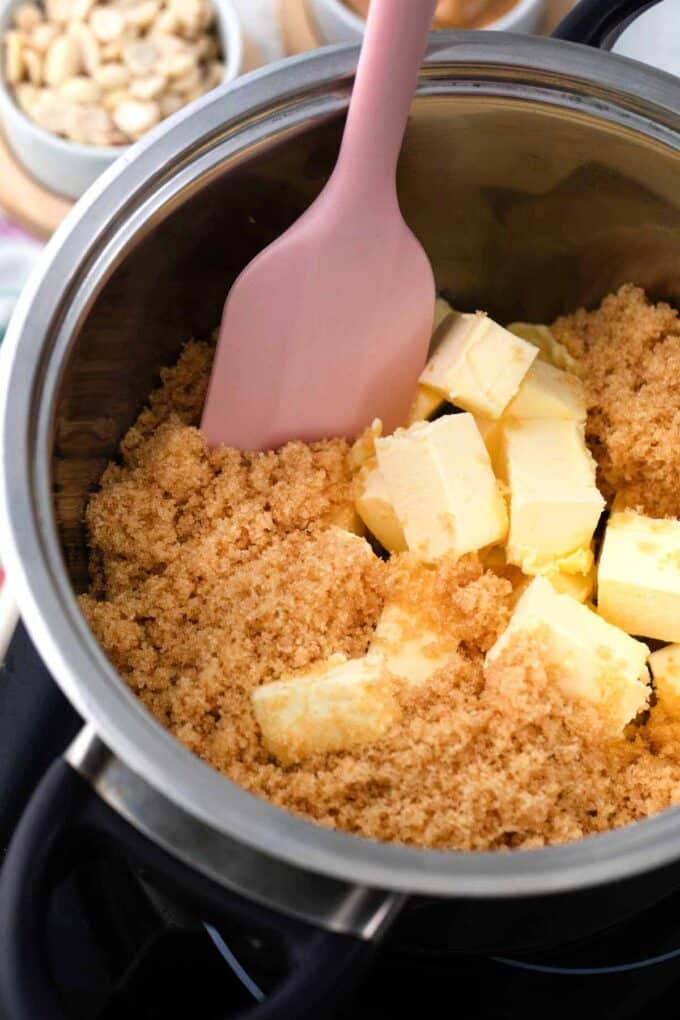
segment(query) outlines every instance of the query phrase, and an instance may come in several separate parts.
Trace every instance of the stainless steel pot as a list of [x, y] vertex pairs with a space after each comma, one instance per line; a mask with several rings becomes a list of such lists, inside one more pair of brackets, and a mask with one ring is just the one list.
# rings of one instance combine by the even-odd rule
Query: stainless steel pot
[[[326, 967], [315, 994], [305, 989], [308, 1012], [362, 955], [361, 946], [391, 935], [422, 949], [495, 949], [565, 941], [604, 927], [679, 884], [680, 810], [568, 846], [508, 854], [444, 853], [384, 845], [315, 827], [241, 791], [185, 750], [146, 713], [108, 662], [79, 612], [75, 596], [87, 583], [83, 512], [88, 494], [154, 385], [159, 366], [172, 362], [186, 337], [208, 332], [218, 320], [224, 294], [242, 266], [301, 212], [319, 191], [334, 161], [357, 53], [343, 49], [316, 53], [249, 76], [176, 118], [103, 176], [53, 239], [20, 302], [5, 343], [2, 472], [5, 531], [3, 549], [24, 621], [54, 677], [89, 724], [37, 793], [7, 858], [0, 895], [0, 976], [17, 1016], [52, 1017], [53, 997], [34, 950], [41, 934], [39, 909], [51, 854], [65, 845], [65, 831], [103, 832], [213, 914], [246, 909], [234, 894], [256, 904], [257, 923], [286, 923], [310, 968]], [[627, 60], [558, 41], [483, 33], [442, 33], [433, 38], [421, 79], [401, 163], [400, 192], [404, 213], [432, 257], [439, 286], [460, 308], [486, 307], [497, 318], [545, 320], [582, 302], [590, 305], [625, 280], [640, 283], [654, 296], [680, 302], [680, 81]], [[612, 37], [623, 18], [649, 2], [587, 0], [562, 31], [595, 42]], [[280, 1012], [311, 978], [299, 973], [265, 1015], [307, 1015], [298, 1001], [295, 1013]]]

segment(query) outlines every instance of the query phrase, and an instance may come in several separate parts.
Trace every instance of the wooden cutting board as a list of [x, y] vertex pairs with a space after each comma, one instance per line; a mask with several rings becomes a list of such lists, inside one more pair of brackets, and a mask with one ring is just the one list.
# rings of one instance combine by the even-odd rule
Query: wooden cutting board
[[[71, 200], [60, 196], [46, 189], [33, 178], [15, 158], [1, 132], [0, 133], [0, 206], [5, 213], [30, 233], [39, 238], [46, 239], [51, 235], [75, 203]], [[244, 59], [243, 74], [262, 65], [262, 57], [254, 43], [246, 38], [244, 48]]]
[[39, 238], [46, 238], [50, 236], [73, 205], [71, 201], [43, 188], [21, 165], [15, 158], [1, 132], [0, 135], [0, 206], [5, 213], [30, 233]]

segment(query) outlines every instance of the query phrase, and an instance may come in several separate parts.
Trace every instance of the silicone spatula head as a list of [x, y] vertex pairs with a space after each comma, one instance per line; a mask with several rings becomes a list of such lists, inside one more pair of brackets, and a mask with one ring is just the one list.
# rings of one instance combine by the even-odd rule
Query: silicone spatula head
[[335, 436], [355, 437], [377, 416], [389, 431], [404, 422], [427, 354], [435, 296], [432, 270], [427, 255], [402, 218], [396, 193], [396, 165], [436, 0], [372, 0], [365, 36], [339, 158], [329, 182], [314, 203], [288, 231], [253, 260], [236, 281], [226, 301], [202, 424], [209, 446], [225, 444], [241, 449], [273, 449], [292, 439], [313, 440]]

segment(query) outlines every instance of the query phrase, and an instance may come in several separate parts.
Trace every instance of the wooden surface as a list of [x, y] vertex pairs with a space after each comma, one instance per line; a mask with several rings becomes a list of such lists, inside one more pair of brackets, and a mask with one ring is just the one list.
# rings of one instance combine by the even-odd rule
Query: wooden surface
[[[302, 53], [324, 44], [311, 15], [308, 12], [305, 0], [279, 0], [281, 27], [285, 49], [288, 54]], [[542, 33], [549, 34], [564, 16], [575, 4], [576, 0], [549, 0], [541, 29]]]
[[[75, 203], [46, 189], [35, 180], [20, 164], [14, 156], [0, 132], [0, 207], [14, 220], [36, 237], [46, 239], [51, 235]], [[262, 65], [262, 58], [258, 48], [253, 42], [246, 38], [244, 48], [244, 59], [243, 74]]]
[[0, 205], [10, 218], [14, 220], [30, 233], [40, 238], [48, 238], [56, 228], [72, 206], [72, 202], [45, 189], [19, 164], [10, 150], [4, 138], [0, 132]]
[[280, 21], [284, 46], [288, 54], [296, 54], [316, 48], [322, 44], [319, 36], [305, 6], [304, 0], [279, 0], [280, 6]]

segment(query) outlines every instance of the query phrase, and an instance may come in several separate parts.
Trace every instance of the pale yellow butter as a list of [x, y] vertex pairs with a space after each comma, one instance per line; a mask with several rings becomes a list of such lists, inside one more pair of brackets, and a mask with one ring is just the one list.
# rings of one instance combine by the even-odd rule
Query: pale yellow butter
[[378, 417], [372, 421], [371, 426], [364, 431], [354, 443], [350, 452], [350, 464], [354, 472], [359, 471], [364, 464], [375, 458], [375, 440], [382, 435], [383, 429], [383, 423]]
[[[569, 595], [577, 601], [583, 603], [589, 602], [592, 598], [596, 583], [596, 571], [594, 563], [589, 572], [585, 574], [571, 574], [560, 571], [550, 572], [545, 575], [557, 592]], [[485, 568], [506, 573], [508, 565], [505, 547], [493, 546], [479, 554]], [[533, 579], [528, 575], [524, 575], [527, 585]], [[520, 586], [515, 584], [516, 593]], [[514, 567], [519, 572], [519, 568]]]
[[420, 423], [375, 442], [378, 464], [386, 485], [391, 503], [402, 526], [409, 550], [423, 560], [432, 561], [448, 553], [457, 557], [504, 540], [507, 530], [507, 514], [504, 501], [493, 472], [489, 456], [473, 417], [469, 414], [451, 414], [431, 423]]
[[646, 645], [606, 622], [594, 612], [567, 595], [558, 593], [546, 578], [537, 576], [519, 599], [507, 628], [487, 654], [487, 663], [498, 659], [520, 632], [535, 635], [543, 644], [557, 683], [567, 696], [581, 698], [596, 705], [606, 721], [608, 730], [615, 736], [648, 704], [649, 691], [646, 661], [650, 651]]
[[598, 610], [604, 618], [631, 633], [670, 642], [680, 642], [680, 521], [654, 519], [629, 510], [611, 514], [606, 531], [598, 571]]
[[565, 347], [555, 338], [550, 328], [545, 325], [522, 322], [514, 322], [507, 326], [508, 331], [536, 346], [539, 350], [539, 358], [543, 361], [551, 364], [558, 368], [572, 372], [576, 363]]
[[371, 532], [384, 548], [390, 552], [400, 552], [408, 549], [402, 527], [393, 507], [385, 481], [374, 459], [367, 462], [361, 470], [357, 479], [358, 493], [355, 504], [357, 513], [370, 533]]
[[378, 622], [370, 650], [381, 654], [388, 670], [394, 677], [408, 684], [420, 685], [449, 662], [458, 645], [457, 640], [450, 634], [436, 632], [425, 618], [425, 613], [419, 614], [396, 603], [387, 603]]
[[585, 603], [591, 601], [594, 593], [596, 581], [596, 571], [594, 564], [586, 574], [579, 573], [571, 574], [560, 571], [548, 574], [548, 579], [557, 592], [568, 595], [580, 603]]
[[472, 314], [452, 313], [439, 327], [433, 341], [435, 350], [420, 378], [420, 382], [432, 388], [456, 405], [482, 417], [498, 418], [515, 395], [530, 366], [538, 354], [538, 349], [500, 326], [483, 313]]
[[399, 717], [399, 708], [393, 693], [393, 682], [380, 655], [368, 655], [361, 659], [347, 660], [343, 655], [336, 655], [312, 668], [302, 675], [266, 684], [256, 689], [252, 696], [253, 709], [266, 749], [283, 764], [292, 764], [311, 755], [339, 751], [379, 740]]
[[648, 663], [653, 677], [655, 690], [658, 702], [670, 716], [680, 717], [680, 644], [672, 644], [658, 650], [649, 656]]
[[504, 413], [504, 418], [531, 419], [559, 418], [570, 419], [583, 423], [586, 419], [586, 409], [584, 387], [580, 379], [571, 373], [563, 371], [543, 361], [537, 360], [532, 364], [522, 382], [516, 395], [509, 404]]
[[486, 447], [494, 470], [497, 471], [502, 447], [502, 425], [503, 419], [489, 419], [478, 416], [474, 416], [476, 424]]
[[[425, 421], [432, 417], [445, 403], [444, 397], [437, 391], [422, 383], [417, 386], [415, 395], [406, 424], [410, 425], [420, 421]], [[429, 352], [429, 356], [433, 355], [437, 342], [439, 325], [454, 311], [447, 300], [437, 296], [434, 313], [432, 337]]]
[[515, 564], [528, 574], [548, 572], [587, 573], [592, 567], [591, 541], [605, 502], [597, 488], [595, 479], [596, 465], [585, 443], [583, 425], [567, 419], [537, 419], [522, 421], [510, 421], [504, 425], [500, 472], [510, 491], [510, 529], [507, 547], [508, 562]]

